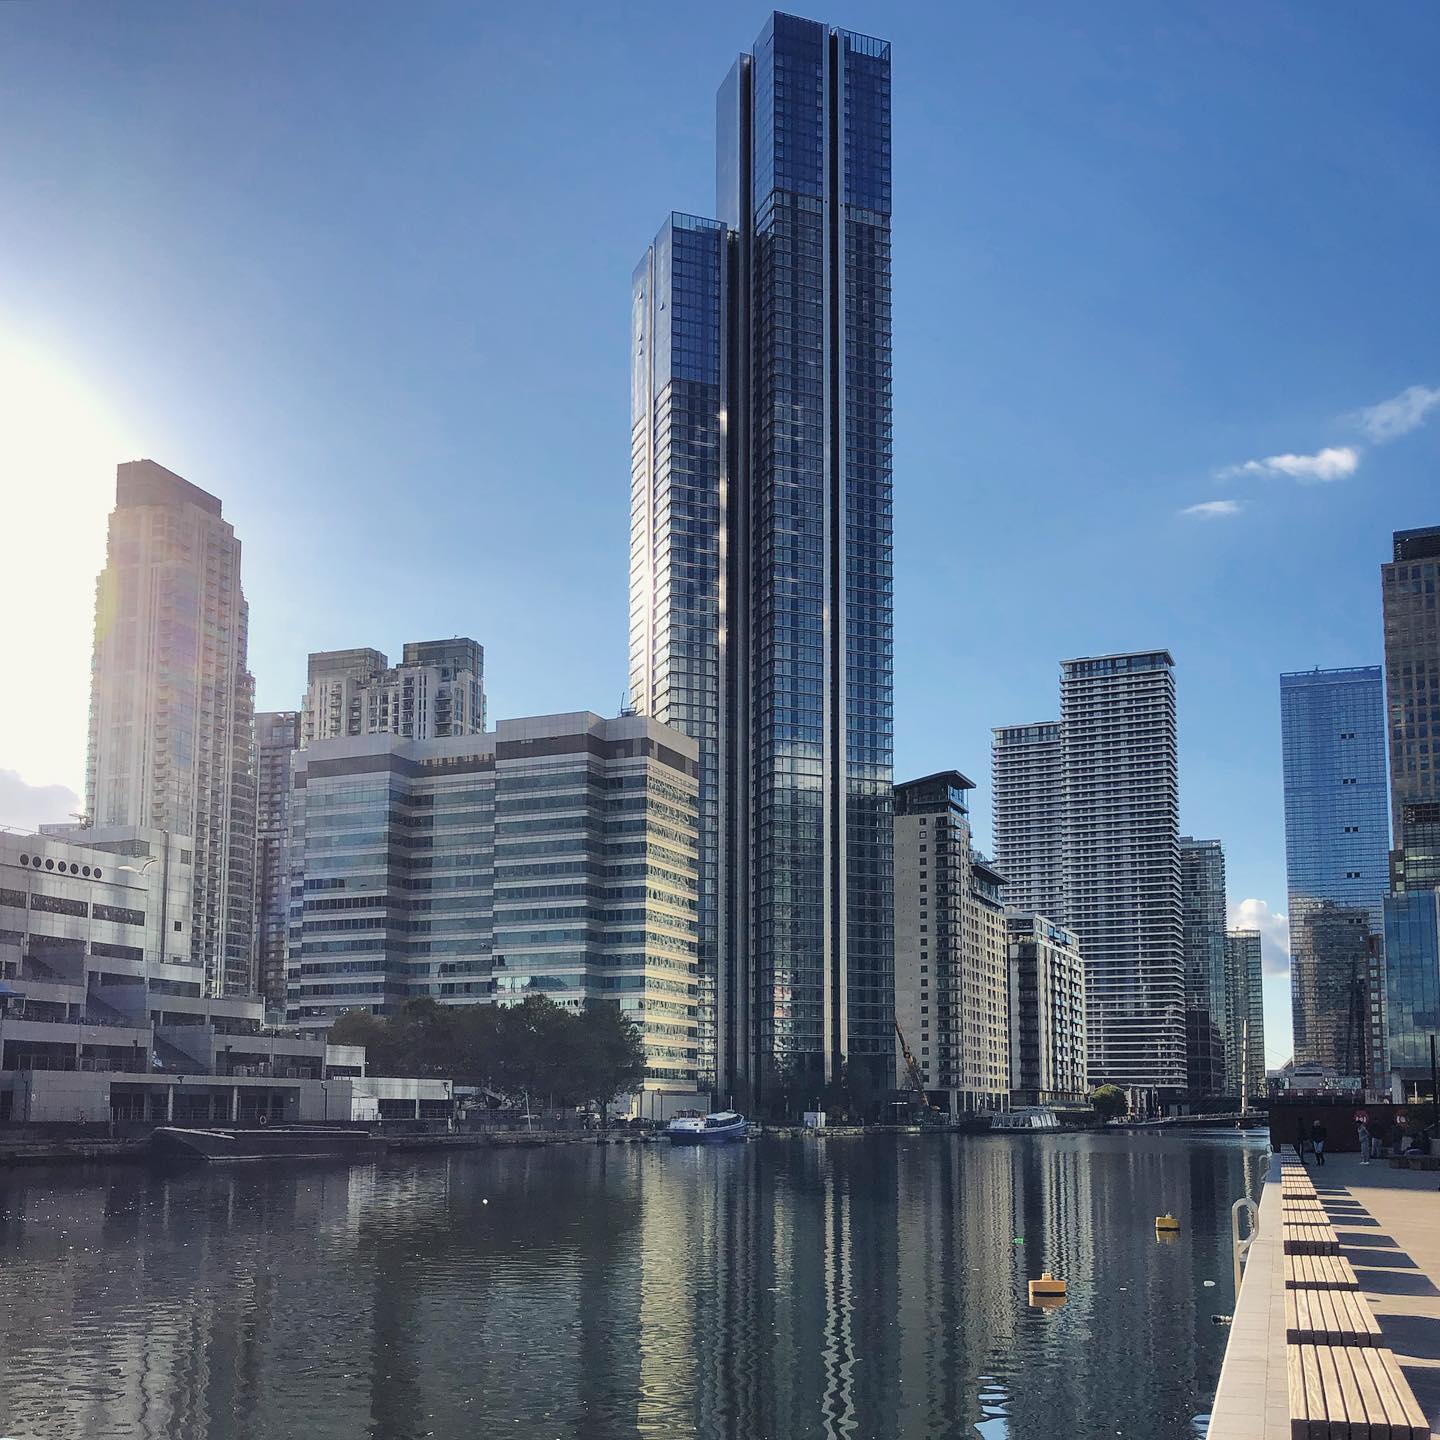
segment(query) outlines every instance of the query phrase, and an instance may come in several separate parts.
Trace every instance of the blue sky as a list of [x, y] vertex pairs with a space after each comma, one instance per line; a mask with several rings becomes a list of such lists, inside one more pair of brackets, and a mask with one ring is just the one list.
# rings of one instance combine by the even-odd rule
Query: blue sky
[[[0, 725], [0, 770], [12, 770], [11, 813], [40, 787], [81, 785], [90, 580], [99, 562], [115, 460], [145, 453], [217, 493], [243, 539], [259, 704], [294, 705], [308, 650], [468, 633], [485, 643], [492, 717], [619, 704], [624, 683], [628, 461], [627, 322], [631, 268], [668, 209], [712, 210], [713, 91], [766, 12], [695, 4], [480, 6], [444, 3], [47, 4], [0, 9], [0, 431], [32, 437], [0, 451], [0, 485], [15, 523], [0, 533], [0, 603], [13, 675], [38, 648], [65, 706]], [[1231, 897], [1285, 909], [1277, 685], [1280, 669], [1379, 661], [1378, 571], [1392, 529], [1440, 522], [1440, 412], [1377, 444], [1357, 413], [1415, 386], [1440, 387], [1440, 106], [1434, 90], [1440, 11], [1425, 3], [879, 5], [849, 2], [818, 16], [893, 40], [895, 71], [897, 775], [957, 766], [980, 782], [976, 817], [988, 837], [989, 727], [1054, 715], [1061, 657], [1165, 644], [1179, 662], [1183, 828], [1227, 842]], [[1271, 1063], [1288, 1054], [1288, 1002], [1281, 978], [1268, 987]], [[1331, 461], [1223, 470], [1331, 449]], [[1178, 512], [1213, 500], [1233, 503], [1221, 516]]]

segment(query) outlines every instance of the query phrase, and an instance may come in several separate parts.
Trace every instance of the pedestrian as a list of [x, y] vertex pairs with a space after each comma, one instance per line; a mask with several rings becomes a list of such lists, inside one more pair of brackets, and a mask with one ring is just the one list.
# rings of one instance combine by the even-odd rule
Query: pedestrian
[[1311, 1126], [1311, 1146], [1316, 1158], [1317, 1167], [1325, 1165], [1324, 1150], [1327, 1134], [1327, 1128], [1318, 1118]]
[[1306, 1127], [1303, 1115], [1297, 1117], [1295, 1140], [1295, 1147], [1297, 1158], [1302, 1165], [1304, 1164], [1304, 1149], [1306, 1141]]
[[1370, 1158], [1370, 1132], [1366, 1120], [1363, 1118], [1358, 1121], [1357, 1130], [1361, 1165], [1368, 1165]]

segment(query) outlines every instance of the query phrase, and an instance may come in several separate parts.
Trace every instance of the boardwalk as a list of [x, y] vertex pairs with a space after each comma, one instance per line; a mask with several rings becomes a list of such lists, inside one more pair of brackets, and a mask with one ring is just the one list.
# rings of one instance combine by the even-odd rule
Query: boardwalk
[[[1440, 1437], [1440, 1186], [1440, 1172], [1391, 1169], [1383, 1160], [1362, 1166], [1357, 1155], [1331, 1155], [1324, 1167], [1309, 1170], [1319, 1201], [1335, 1233], [1340, 1256], [1347, 1260], [1380, 1329], [1379, 1344], [1392, 1350], [1436, 1437]], [[1286, 1261], [1281, 1238], [1282, 1201], [1278, 1160], [1273, 1160], [1261, 1204], [1261, 1229], [1251, 1253], [1235, 1314], [1209, 1433], [1211, 1440], [1290, 1440], [1291, 1428], [1286, 1378]], [[1298, 1257], [1291, 1257], [1292, 1280]]]

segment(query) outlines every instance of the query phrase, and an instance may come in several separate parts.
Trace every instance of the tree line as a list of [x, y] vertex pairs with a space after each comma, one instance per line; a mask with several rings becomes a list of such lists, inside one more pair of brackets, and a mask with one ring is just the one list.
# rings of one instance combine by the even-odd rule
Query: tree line
[[442, 1006], [429, 997], [408, 1001], [395, 1016], [383, 1017], [359, 1010], [343, 1013], [330, 1028], [329, 1043], [365, 1046], [367, 1073], [377, 1076], [435, 1077], [490, 1090], [517, 1102], [526, 1097], [533, 1106], [571, 1107], [593, 1103], [603, 1108], [618, 1095], [638, 1089], [644, 1075], [645, 1059], [639, 1031], [614, 1004], [599, 1004], [577, 1011], [562, 1008], [543, 996], [530, 996], [522, 1004]]

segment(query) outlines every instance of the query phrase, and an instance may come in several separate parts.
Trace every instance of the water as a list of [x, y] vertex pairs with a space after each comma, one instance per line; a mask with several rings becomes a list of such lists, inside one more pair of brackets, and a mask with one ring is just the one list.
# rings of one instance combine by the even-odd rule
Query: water
[[[222, 1166], [164, 1175], [135, 1167], [16, 1169], [0, 1175], [0, 1436], [168, 1440], [416, 1440], [433, 1437], [853, 1437], [1188, 1437], [1200, 1431], [1214, 1391], [1226, 1333], [1210, 1317], [1233, 1307], [1228, 1206], [1254, 1186], [1263, 1151], [1237, 1137], [1033, 1136], [771, 1140], [718, 1149], [591, 1145], [408, 1158], [359, 1167]], [[1028, 1306], [1025, 1281], [1047, 1268], [1069, 1280], [1069, 1302], [1047, 1311]], [[1183, 1221], [1178, 1240], [1157, 1241], [1152, 1218], [1168, 1209]]]

